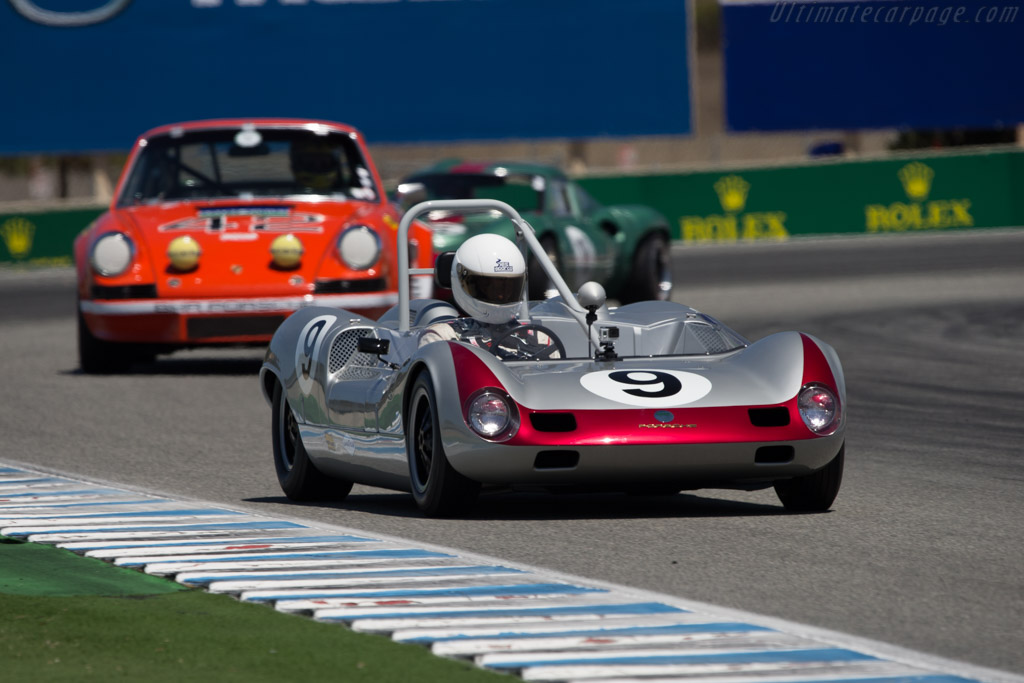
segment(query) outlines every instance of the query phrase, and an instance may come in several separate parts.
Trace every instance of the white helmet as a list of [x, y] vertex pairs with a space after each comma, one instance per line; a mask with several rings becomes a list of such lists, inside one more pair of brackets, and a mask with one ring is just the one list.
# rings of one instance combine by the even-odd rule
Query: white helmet
[[507, 323], [517, 316], [526, 280], [526, 263], [520, 251], [511, 240], [496, 234], [479, 234], [468, 239], [457, 249], [452, 263], [451, 284], [455, 302], [469, 315], [481, 322], [492, 324]]

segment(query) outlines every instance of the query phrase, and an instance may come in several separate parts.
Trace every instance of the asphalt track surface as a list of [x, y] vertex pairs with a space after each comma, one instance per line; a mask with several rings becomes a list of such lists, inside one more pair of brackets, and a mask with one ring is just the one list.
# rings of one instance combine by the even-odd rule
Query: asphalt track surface
[[73, 274], [68, 270], [0, 273], [0, 436], [0, 460], [269, 515], [351, 527], [817, 626], [1019, 675], [1024, 672], [1024, 463], [1019, 452], [1024, 435], [1024, 231], [983, 231], [676, 249], [676, 298], [721, 319], [752, 340], [787, 328], [809, 332], [835, 345], [844, 364], [849, 392], [847, 467], [843, 487], [831, 513], [786, 515], [771, 491], [748, 493], [707, 490], [666, 497], [500, 493], [486, 497], [467, 520], [422, 519], [408, 495], [358, 486], [342, 505], [296, 505], [283, 498], [276, 482], [270, 452], [270, 413], [257, 388], [260, 350], [196, 351], [170, 356], [123, 376], [87, 376], [78, 372], [75, 345]]

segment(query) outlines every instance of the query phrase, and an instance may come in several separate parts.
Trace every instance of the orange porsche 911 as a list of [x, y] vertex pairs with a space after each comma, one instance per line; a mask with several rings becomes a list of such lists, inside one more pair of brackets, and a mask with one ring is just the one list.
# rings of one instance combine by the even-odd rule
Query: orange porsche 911
[[[396, 229], [401, 215], [389, 203], [360, 132], [339, 122], [289, 119], [234, 119], [200, 121], [161, 126], [142, 135], [133, 147], [109, 209], [77, 236], [74, 246], [78, 291], [78, 342], [80, 366], [84, 372], [116, 372], [161, 353], [197, 346], [266, 344], [280, 323], [295, 310], [312, 305], [337, 307], [375, 318], [398, 302]], [[430, 229], [418, 224], [409, 264], [414, 268], [432, 267]], [[417, 276], [415, 296], [430, 296], [431, 276]]]

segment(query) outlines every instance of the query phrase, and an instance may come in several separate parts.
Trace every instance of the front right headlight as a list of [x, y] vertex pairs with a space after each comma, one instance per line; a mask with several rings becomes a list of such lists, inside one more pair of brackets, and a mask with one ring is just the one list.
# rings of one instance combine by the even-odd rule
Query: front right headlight
[[94, 243], [90, 255], [90, 263], [94, 271], [103, 276], [112, 277], [122, 274], [132, 264], [135, 249], [133, 243], [129, 237], [123, 233], [114, 232], [105, 234]]
[[339, 258], [347, 265], [354, 270], [367, 270], [378, 261], [381, 250], [381, 242], [377, 232], [365, 225], [354, 225], [344, 230], [338, 240], [337, 247]]
[[503, 441], [512, 437], [518, 428], [518, 412], [510, 400], [504, 395], [493, 389], [486, 389], [476, 393], [468, 402], [466, 414], [468, 424], [478, 435], [489, 440], [498, 441]]
[[832, 433], [838, 428], [841, 417], [841, 411], [838, 399], [829, 389], [820, 384], [807, 384], [801, 391], [798, 398], [798, 409], [805, 425], [811, 431], [818, 435], [824, 436]]

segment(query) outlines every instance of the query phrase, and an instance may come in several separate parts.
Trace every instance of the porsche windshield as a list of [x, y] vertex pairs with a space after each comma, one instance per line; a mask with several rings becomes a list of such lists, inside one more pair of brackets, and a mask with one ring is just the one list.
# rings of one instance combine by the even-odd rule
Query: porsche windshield
[[250, 129], [226, 128], [191, 131], [175, 136], [166, 135], [150, 138], [132, 168], [119, 202], [121, 206], [150, 202], [218, 198], [320, 195], [338, 199], [376, 200], [381, 195], [358, 145], [348, 134], [338, 132], [321, 135], [304, 128], [284, 128]]

